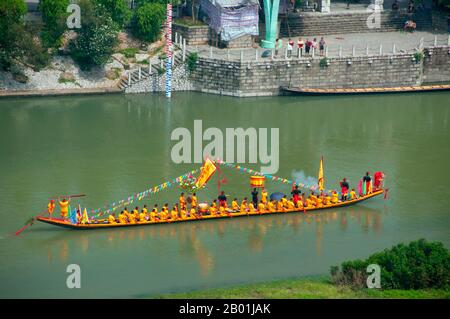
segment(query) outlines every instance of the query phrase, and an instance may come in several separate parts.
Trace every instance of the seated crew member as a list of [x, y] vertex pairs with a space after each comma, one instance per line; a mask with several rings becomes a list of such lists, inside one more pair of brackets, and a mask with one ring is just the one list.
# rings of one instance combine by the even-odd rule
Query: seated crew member
[[115, 218], [114, 213], [112, 215], [111, 213], [108, 217], [108, 223], [111, 224], [115, 224], [117, 223]]
[[268, 211], [271, 212], [275, 212], [276, 210], [276, 206], [274, 200], [272, 200], [268, 202], [267, 207]]
[[237, 198], [234, 198], [233, 202], [232, 200], [231, 209], [234, 211], [239, 211], [239, 205], [237, 201]]
[[171, 220], [175, 221], [176, 220], [178, 219], [178, 206], [176, 205], [174, 205], [171, 211], [170, 216]]
[[268, 201], [267, 202], [268, 194], [265, 188], [263, 188], [261, 195], [261, 199], [262, 203], [266, 205]]
[[152, 210], [150, 214], [150, 221], [154, 222], [155, 221], [159, 219], [158, 216], [157, 204], [155, 204], [155, 206]]
[[339, 197], [336, 191], [333, 191], [332, 194], [331, 198], [331, 202], [334, 204], [337, 204], [339, 201]]
[[148, 222], [150, 218], [149, 219], [149, 215], [146, 210], [142, 209], [141, 213], [139, 214], [139, 218], [140, 222]]
[[135, 221], [139, 221], [139, 216], [140, 218], [139, 214], [139, 210], [137, 206], [136, 206], [132, 213], [133, 213]]
[[225, 191], [221, 191], [220, 195], [218, 197], [219, 202], [219, 206], [224, 207], [226, 208], [227, 206], [227, 197], [224, 192]]
[[314, 207], [314, 201], [310, 198], [312, 197], [310, 197], [306, 199], [306, 207], [310, 208], [313, 207]]
[[276, 211], [279, 212], [285, 211], [282, 199], [281, 198], [278, 202], [277, 200], [276, 207]]
[[216, 211], [217, 211], [216, 206], [215, 204], [214, 206], [214, 201], [209, 208], [209, 215], [215, 215]]
[[127, 216], [124, 211], [121, 211], [121, 212], [118, 217], [119, 223], [122, 224], [126, 224], [127, 222]]
[[350, 200], [352, 200], [357, 199], [357, 195], [354, 189], [353, 188], [350, 192]]
[[316, 197], [315, 206], [318, 207], [322, 207], [323, 205], [322, 206], [323, 201], [321, 196], [317, 196], [319, 197]]
[[290, 210], [294, 210], [295, 208], [295, 204], [293, 200], [293, 198], [291, 198], [291, 199], [287, 201], [287, 209]]
[[226, 215], [226, 207], [221, 205], [219, 207], [219, 215]]
[[180, 212], [180, 216], [182, 220], [183, 218], [183, 220], [188, 218], [186, 209], [181, 209]]
[[297, 202], [296, 206], [297, 208], [302, 210], [304, 207], [303, 202], [304, 201], [299, 199]]
[[196, 218], [196, 211], [194, 207], [191, 207], [190, 211], [189, 212], [189, 218]]
[[284, 208], [288, 207], [287, 206], [287, 199], [285, 194], [281, 199], [281, 201], [283, 205]]
[[331, 196], [328, 194], [327, 193], [325, 197], [324, 198], [324, 202], [323, 200], [324, 205], [331, 205]]
[[191, 208], [192, 208], [196, 209], [197, 205], [197, 198], [196, 193], [193, 193], [192, 197], [191, 198]]
[[248, 212], [248, 210], [247, 197], [245, 197], [241, 203], [240, 208], [240, 212]]
[[180, 209], [182, 209], [186, 207], [186, 201], [184, 197], [184, 193], [183, 192], [180, 194], [179, 201]]
[[254, 213], [255, 211], [255, 207], [253, 203], [254, 202], [250, 202], [248, 205], [248, 209], [249, 213]]
[[264, 213], [266, 210], [265, 203], [264, 205], [263, 199], [261, 199], [259, 204], [258, 205], [258, 212], [260, 213]]
[[135, 217], [133, 213], [128, 213], [128, 223], [133, 224], [137, 223], [136, 222], [136, 221]]
[[146, 205], [145, 204], [142, 210], [143, 213], [148, 213], [148, 210]]

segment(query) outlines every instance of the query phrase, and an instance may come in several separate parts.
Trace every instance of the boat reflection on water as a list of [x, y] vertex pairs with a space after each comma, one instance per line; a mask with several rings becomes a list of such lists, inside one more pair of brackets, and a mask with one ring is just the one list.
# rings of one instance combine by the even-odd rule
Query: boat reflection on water
[[[71, 259], [71, 254], [87, 256], [91, 245], [94, 251], [101, 249], [109, 251], [119, 251], [125, 247], [133, 252], [133, 248], [152, 247], [156, 250], [154, 258], [161, 254], [173, 253], [172, 246], [176, 246], [176, 253], [180, 256], [198, 264], [202, 276], [209, 277], [216, 264], [216, 253], [213, 249], [209, 248], [208, 241], [213, 240], [221, 242], [232, 240], [237, 245], [240, 253], [263, 254], [266, 245], [282, 244], [283, 238], [279, 234], [288, 234], [295, 237], [304, 236], [315, 237], [315, 243], [316, 255], [322, 255], [323, 236], [330, 231], [346, 232], [350, 227], [353, 232], [356, 228], [365, 233], [372, 231], [379, 236], [382, 231], [382, 218], [386, 213], [387, 208], [377, 209], [360, 206], [352, 206], [344, 208], [311, 213], [286, 214], [285, 216], [257, 216], [253, 217], [208, 221], [200, 221], [182, 224], [157, 225], [150, 227], [143, 227], [116, 229], [101, 229], [94, 231], [82, 231], [58, 230], [56, 235], [47, 237], [40, 242], [33, 241], [33, 245], [39, 245], [46, 246], [49, 264], [55, 262], [54, 256], [59, 256], [58, 262], [66, 265]], [[39, 232], [51, 230], [49, 229], [39, 229]]]

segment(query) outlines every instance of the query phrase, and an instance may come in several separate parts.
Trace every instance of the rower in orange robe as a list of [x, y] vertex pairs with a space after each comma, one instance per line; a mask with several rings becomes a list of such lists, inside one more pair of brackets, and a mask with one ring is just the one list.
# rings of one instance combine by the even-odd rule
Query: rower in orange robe
[[47, 208], [48, 210], [49, 215], [52, 215], [54, 211], [55, 205], [55, 200], [52, 199], [48, 204]]

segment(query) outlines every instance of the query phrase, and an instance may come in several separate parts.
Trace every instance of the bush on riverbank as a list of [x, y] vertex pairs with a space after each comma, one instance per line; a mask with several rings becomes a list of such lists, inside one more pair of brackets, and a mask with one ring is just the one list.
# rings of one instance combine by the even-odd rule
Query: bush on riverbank
[[450, 254], [448, 250], [442, 243], [436, 242], [428, 242], [421, 238], [420, 240], [411, 242], [407, 245], [402, 243], [378, 253], [375, 253], [365, 260], [355, 260], [342, 263], [340, 268], [337, 266], [332, 267], [331, 271], [333, 282], [340, 285], [348, 285], [358, 289], [366, 287], [366, 280], [368, 275], [366, 271], [368, 265], [373, 264], [379, 265], [381, 269], [381, 286], [385, 289], [420, 289], [429, 288], [448, 289], [450, 282]]

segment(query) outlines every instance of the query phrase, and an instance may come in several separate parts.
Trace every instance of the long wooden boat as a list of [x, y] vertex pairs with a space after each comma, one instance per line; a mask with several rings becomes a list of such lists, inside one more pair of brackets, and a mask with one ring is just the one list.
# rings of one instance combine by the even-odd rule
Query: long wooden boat
[[284, 211], [266, 212], [262, 213], [256, 212], [251, 213], [245, 212], [234, 212], [221, 215], [204, 215], [201, 217], [191, 217], [186, 219], [168, 220], [159, 221], [139, 222], [132, 224], [119, 224], [121, 223], [111, 224], [106, 221], [95, 221], [88, 224], [73, 224], [68, 221], [58, 218], [38, 217], [37, 220], [46, 223], [58, 226], [72, 229], [83, 230], [105, 228], [130, 227], [161, 224], [167, 224], [185, 222], [205, 220], [210, 220], [223, 218], [250, 216], [258, 216], [291, 213], [300, 213], [333, 208], [338, 208], [353, 205], [384, 193], [383, 188], [372, 193], [353, 200], [349, 200], [330, 205], [325, 205], [321, 207], [308, 207], [301, 210], [297, 209]]
[[328, 89], [324, 88], [306, 88], [286, 87], [282, 87], [282, 90], [293, 94], [310, 95], [325, 95], [323, 94], [332, 95], [354, 94], [393, 93], [403, 93], [422, 92], [439, 91], [450, 90], [450, 84], [445, 84], [441, 85], [434, 85], [412, 86], [390, 87], [357, 88], [332, 88]]

